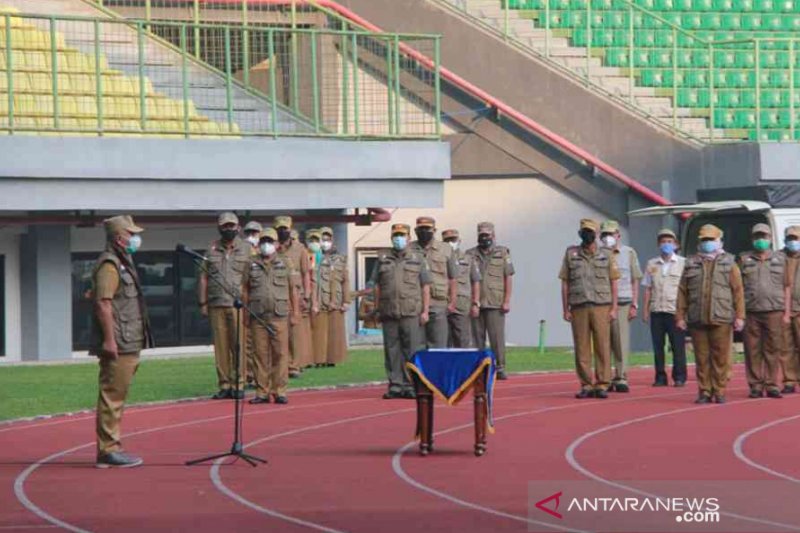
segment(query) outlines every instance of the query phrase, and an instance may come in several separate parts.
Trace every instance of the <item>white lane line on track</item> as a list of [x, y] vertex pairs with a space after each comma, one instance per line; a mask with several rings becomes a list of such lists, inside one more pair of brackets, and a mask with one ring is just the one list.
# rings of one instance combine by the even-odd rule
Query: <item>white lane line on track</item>
[[794, 483], [800, 483], [800, 479], [793, 477], [789, 475], [769, 468], [747, 457], [743, 450], [744, 444], [748, 438], [757, 433], [772, 427], [794, 420], [799, 419], [800, 415], [795, 415], [779, 419], [773, 421], [751, 429], [739, 435], [735, 440], [733, 446], [734, 453], [737, 458], [750, 466], [766, 473]]
[[[627, 485], [604, 478], [592, 472], [580, 464], [575, 457], [575, 451], [586, 441], [598, 435], [624, 427], [672, 415], [712, 408], [723, 409], [731, 405], [738, 405], [752, 402], [752, 400], [737, 400], [722, 405], [708, 406], [697, 406], [661, 412], [605, 426], [593, 431], [585, 433], [576, 439], [570, 444], [565, 453], [565, 458], [572, 468], [589, 478], [609, 486], [651, 498], [657, 498], [659, 495], [646, 492]], [[800, 531], [800, 527], [793, 525], [742, 515], [736, 513], [720, 511], [721, 515], [746, 521], [758, 523], [778, 528], [784, 528], [794, 531]]]
[[[569, 529], [554, 523], [540, 521], [524, 516], [504, 512], [461, 499], [423, 484], [416, 480], [406, 473], [402, 466], [402, 456], [409, 450], [416, 445], [416, 441], [412, 441], [397, 450], [392, 459], [392, 467], [395, 474], [407, 483], [422, 491], [446, 500], [463, 507], [493, 515], [529, 524], [538, 525], [560, 531], [586, 533], [579, 530]], [[581, 400], [569, 405], [546, 408], [511, 414], [495, 418], [495, 422], [520, 417], [556, 411], [628, 402], [650, 398], [681, 396], [687, 393], [683, 391], [664, 394], [652, 395], [599, 402]], [[440, 432], [436, 432], [435, 435], [442, 435], [466, 429], [474, 428], [472, 423], [450, 428]]]

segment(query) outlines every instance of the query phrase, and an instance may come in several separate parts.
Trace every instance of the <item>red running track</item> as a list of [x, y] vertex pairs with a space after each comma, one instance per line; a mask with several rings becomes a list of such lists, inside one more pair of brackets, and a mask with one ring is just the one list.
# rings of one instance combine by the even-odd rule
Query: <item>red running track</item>
[[[721, 480], [783, 483], [795, 502], [800, 496], [800, 461], [796, 460], [800, 437], [800, 393], [780, 400], [747, 400], [739, 366], [726, 405], [694, 406], [694, 382], [683, 389], [649, 387], [652, 370], [635, 370], [631, 375], [632, 394], [612, 394], [608, 400], [574, 400], [577, 385], [573, 373], [514, 376], [498, 385], [495, 396], [496, 435], [490, 435], [488, 455], [477, 459], [472, 453], [471, 401], [450, 409], [437, 402], [435, 452], [430, 457], [418, 457], [412, 438], [415, 413], [413, 401], [381, 401], [379, 387], [293, 393], [290, 405], [245, 406], [244, 432], [247, 451], [269, 459], [269, 465], [252, 468], [243, 463], [186, 467], [183, 461], [230, 448], [232, 405], [228, 402], [190, 402], [127, 409], [124, 425], [126, 448], [145, 457], [145, 467], [129, 470], [95, 470], [92, 414], [0, 426], [0, 533], [65, 530], [79, 532], [295, 532], [321, 531], [355, 533], [568, 531], [566, 524], [535, 509], [529, 515], [529, 481], [552, 480], [554, 493], [562, 482], [592, 480], [617, 495], [652, 495], [647, 480]], [[747, 531], [800, 531], [800, 514], [795, 507], [776, 504], [755, 514], [750, 495], [742, 493], [722, 511], [727, 522]]]

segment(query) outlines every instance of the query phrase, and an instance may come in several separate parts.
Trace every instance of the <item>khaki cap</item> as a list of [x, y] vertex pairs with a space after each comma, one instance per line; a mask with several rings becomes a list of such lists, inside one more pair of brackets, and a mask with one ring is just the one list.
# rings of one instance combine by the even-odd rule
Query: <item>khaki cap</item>
[[716, 226], [712, 224], [706, 224], [700, 228], [699, 233], [699, 239], [708, 238], [717, 240], [722, 238], [723, 232]]
[[260, 238], [262, 240], [266, 238], [269, 238], [273, 240], [273, 241], [277, 241], [278, 239], [277, 231], [273, 228], [269, 227], [263, 229], [261, 233]]
[[315, 239], [321, 240], [322, 234], [321, 230], [317, 228], [313, 228], [311, 229], [310, 229], [305, 232], [305, 236], [306, 240], [308, 240], [312, 238], [317, 238]]
[[764, 223], [759, 223], [754, 225], [751, 232], [751, 235], [755, 234], [762, 233], [769, 235], [772, 233], [770, 226]]
[[321, 227], [319, 230], [322, 235], [330, 235], [332, 238], [333, 236], [333, 229], [330, 227]]
[[397, 223], [392, 225], [391, 230], [392, 235], [398, 234], [402, 234], [409, 235], [410, 233], [410, 225], [401, 223]]
[[585, 218], [580, 220], [580, 230], [588, 229], [597, 233], [598, 229], [598, 223], [592, 219]]
[[238, 225], [239, 221], [238, 217], [235, 213], [231, 212], [224, 212], [218, 216], [218, 226], [223, 226], [223, 225], [232, 223]]
[[422, 227], [426, 227], [435, 228], [435, 220], [433, 217], [425, 216], [421, 216], [416, 219], [416, 228]]
[[601, 223], [600, 229], [600, 233], [615, 233], [619, 231], [619, 223], [614, 220], [607, 220]]
[[671, 229], [667, 228], [662, 228], [657, 234], [657, 239], [660, 239], [662, 237], [670, 237], [677, 240], [677, 236], [676, 235]]
[[455, 238], [457, 239], [461, 237], [460, 236], [459, 231], [456, 229], [447, 229], [442, 232], [442, 239]]
[[134, 224], [132, 217], [128, 215], [121, 215], [119, 216], [115, 216], [104, 220], [103, 223], [106, 234], [111, 236], [120, 234], [123, 231], [127, 231], [133, 234], [144, 232], [144, 229]]
[[263, 227], [262, 226], [259, 222], [255, 221], [251, 221], [246, 224], [244, 228], [244, 232], [254, 231], [259, 233], [263, 231]]
[[493, 222], [483, 221], [485, 222], [480, 222], [477, 226], [477, 231], [479, 235], [482, 234], [494, 233], [495, 229]]
[[292, 218], [289, 216], [275, 216], [273, 223], [273, 228], [285, 227], [291, 229], [292, 227]]
[[796, 225], [794, 225], [786, 228], [785, 233], [785, 237], [792, 236], [796, 237], [796, 238], [800, 239], [800, 226]]

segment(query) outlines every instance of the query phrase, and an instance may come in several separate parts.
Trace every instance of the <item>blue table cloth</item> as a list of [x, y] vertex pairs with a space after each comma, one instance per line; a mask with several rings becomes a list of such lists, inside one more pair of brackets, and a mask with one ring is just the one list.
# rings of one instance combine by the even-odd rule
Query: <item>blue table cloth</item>
[[471, 388], [475, 381], [482, 373], [485, 377], [487, 398], [486, 406], [487, 410], [487, 428], [492, 434], [494, 430], [492, 409], [496, 367], [495, 356], [491, 350], [463, 349], [429, 349], [416, 352], [411, 361], [406, 364], [409, 371], [417, 376], [434, 394], [438, 396], [449, 405], [456, 405]]

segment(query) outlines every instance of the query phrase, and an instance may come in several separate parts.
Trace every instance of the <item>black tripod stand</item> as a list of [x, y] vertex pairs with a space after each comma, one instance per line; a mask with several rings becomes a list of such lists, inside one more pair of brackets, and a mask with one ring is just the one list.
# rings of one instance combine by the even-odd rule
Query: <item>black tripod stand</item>
[[234, 411], [234, 435], [232, 447], [229, 452], [222, 453], [187, 461], [185, 465], [190, 466], [231, 456], [243, 460], [254, 467], [259, 463], [266, 464], [267, 460], [243, 452], [242, 435], [242, 416], [244, 392], [241, 386], [240, 364], [241, 358], [241, 320], [242, 310], [248, 313], [251, 318], [255, 320], [266, 329], [271, 336], [275, 334], [273, 328], [252, 312], [252, 310], [241, 301], [239, 291], [231, 287], [218, 277], [218, 272], [211, 273], [206, 266], [206, 258], [186, 246], [178, 245], [175, 249], [190, 256], [198, 267], [206, 274], [207, 278], [213, 280], [220, 288], [234, 299], [234, 307], [236, 311], [236, 339], [234, 345]]

